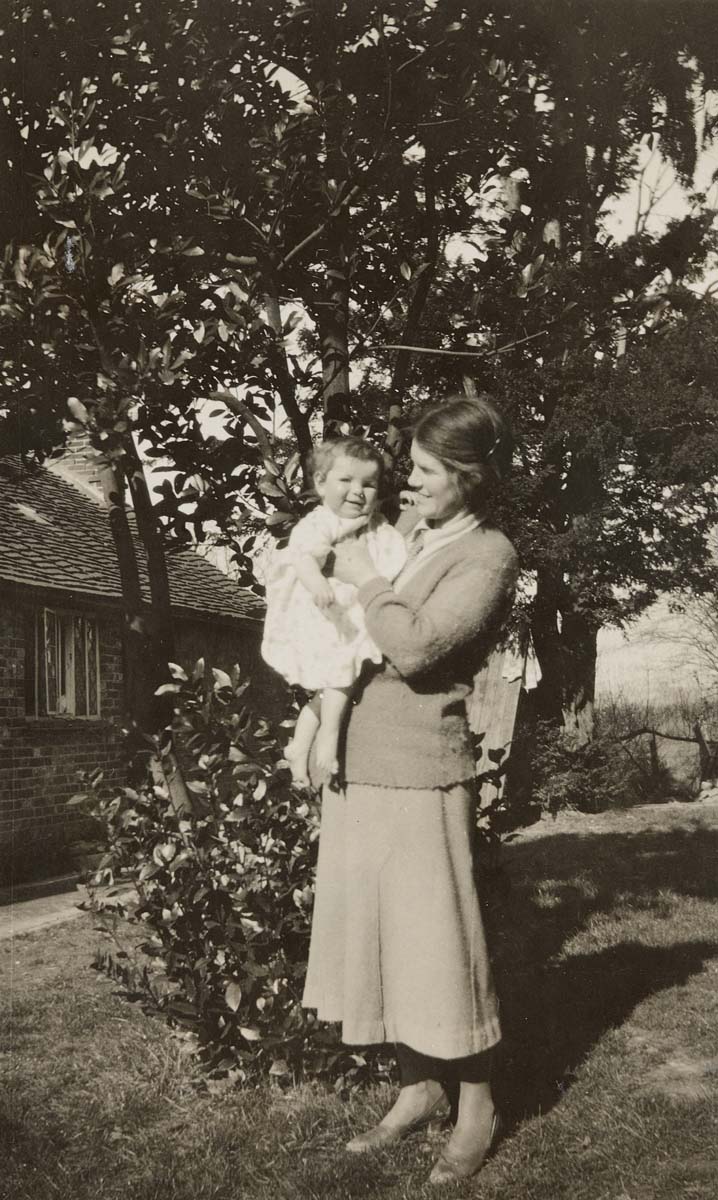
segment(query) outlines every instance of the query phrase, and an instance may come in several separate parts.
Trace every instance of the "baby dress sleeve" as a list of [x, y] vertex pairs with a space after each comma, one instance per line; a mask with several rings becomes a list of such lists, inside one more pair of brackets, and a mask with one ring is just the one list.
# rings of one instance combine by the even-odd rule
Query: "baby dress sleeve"
[[292, 528], [287, 547], [288, 558], [293, 561], [302, 556], [309, 555], [323, 565], [332, 548], [337, 536], [336, 521], [332, 513], [320, 505], [305, 516]]

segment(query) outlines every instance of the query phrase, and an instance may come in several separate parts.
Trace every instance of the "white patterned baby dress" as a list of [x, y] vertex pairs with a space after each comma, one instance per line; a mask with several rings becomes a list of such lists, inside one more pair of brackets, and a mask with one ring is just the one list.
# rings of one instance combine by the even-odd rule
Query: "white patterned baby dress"
[[269, 569], [266, 584], [266, 614], [262, 647], [263, 658], [289, 682], [312, 692], [326, 687], [348, 687], [357, 679], [364, 661], [382, 662], [381, 652], [366, 631], [363, 609], [356, 599], [357, 590], [353, 585], [328, 577], [335, 599], [333, 605], [323, 610], [316, 605], [310, 593], [297, 577], [294, 564], [299, 557], [312, 555], [322, 567], [335, 544], [365, 528], [366, 547], [378, 574], [393, 582], [407, 560], [404, 538], [381, 516], [354, 518], [340, 518], [327, 507], [320, 505], [299, 521], [292, 531], [286, 548], [277, 552]]

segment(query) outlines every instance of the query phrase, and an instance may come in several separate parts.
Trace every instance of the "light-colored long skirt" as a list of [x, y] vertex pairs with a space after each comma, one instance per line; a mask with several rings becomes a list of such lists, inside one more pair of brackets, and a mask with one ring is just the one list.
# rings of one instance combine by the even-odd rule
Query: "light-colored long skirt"
[[446, 1059], [463, 1057], [489, 1048], [500, 1040], [498, 1013], [472, 865], [473, 795], [464, 784], [445, 789], [396, 789], [350, 784], [345, 795], [324, 789], [315, 902], [304, 1007], [315, 1008], [321, 1020], [342, 1022], [342, 1039], [350, 1046], [399, 1041], [424, 1054]]

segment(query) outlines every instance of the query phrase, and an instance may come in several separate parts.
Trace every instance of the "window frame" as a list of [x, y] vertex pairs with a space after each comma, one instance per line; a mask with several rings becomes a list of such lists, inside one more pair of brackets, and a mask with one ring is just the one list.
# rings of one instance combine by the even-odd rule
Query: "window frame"
[[[81, 610], [58, 607], [42, 606], [33, 612], [32, 668], [34, 675], [31, 705], [26, 691], [26, 715], [32, 718], [62, 720], [98, 721], [102, 719], [101, 702], [101, 675], [99, 625], [96, 615]], [[93, 666], [89, 659], [92, 651], [87, 629], [92, 624], [94, 635], [94, 675], [96, 704], [93, 712], [77, 712], [76, 623], [82, 621], [82, 643], [84, 654], [85, 705], [89, 709]], [[53, 682], [51, 675], [53, 653], [51, 649], [54, 640], [55, 678]], [[51, 691], [55, 692], [55, 699], [51, 701]]]

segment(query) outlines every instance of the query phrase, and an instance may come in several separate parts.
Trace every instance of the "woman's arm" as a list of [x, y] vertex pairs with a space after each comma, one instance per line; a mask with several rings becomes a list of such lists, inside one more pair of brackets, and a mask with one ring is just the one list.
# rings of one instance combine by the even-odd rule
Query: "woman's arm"
[[367, 630], [382, 652], [404, 677], [421, 673], [499, 622], [509, 607], [516, 581], [517, 561], [514, 551], [508, 548], [501, 558], [489, 564], [484, 559], [457, 563], [439, 582], [429, 597], [416, 612], [385, 580], [376, 577], [362, 584], [357, 596], [365, 611]]

